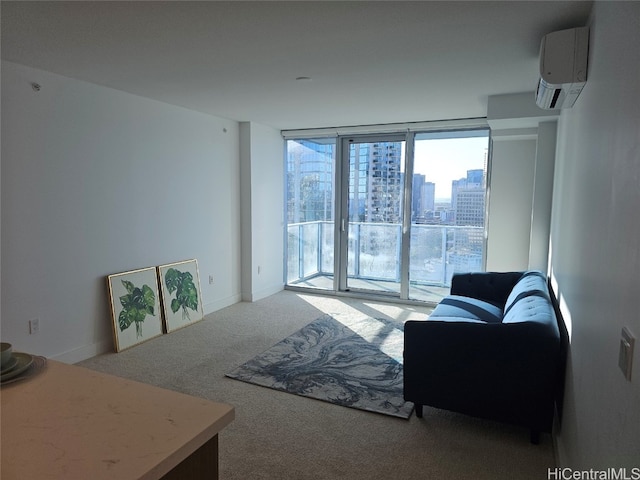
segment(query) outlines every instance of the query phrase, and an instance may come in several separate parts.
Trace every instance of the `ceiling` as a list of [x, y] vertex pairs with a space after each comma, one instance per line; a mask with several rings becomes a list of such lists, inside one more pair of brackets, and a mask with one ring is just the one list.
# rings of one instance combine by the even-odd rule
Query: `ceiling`
[[125, 1], [17, 2], [1, 1], [1, 49], [3, 59], [236, 121], [253, 121], [280, 129], [298, 129], [485, 117], [489, 95], [534, 91], [537, 82], [538, 52], [541, 36], [552, 31], [586, 25], [593, 2], [563, 1], [468, 1], [323, 1], [272, 1], [139, 2]]

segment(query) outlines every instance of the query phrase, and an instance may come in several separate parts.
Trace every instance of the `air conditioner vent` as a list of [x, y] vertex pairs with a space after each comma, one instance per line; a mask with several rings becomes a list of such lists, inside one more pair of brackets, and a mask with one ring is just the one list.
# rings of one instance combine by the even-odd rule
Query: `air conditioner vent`
[[577, 98], [581, 92], [586, 82], [589, 35], [589, 27], [580, 27], [546, 34], [541, 41], [540, 52], [540, 76], [536, 93], [536, 103], [540, 108], [547, 109], [569, 108], [573, 106]]

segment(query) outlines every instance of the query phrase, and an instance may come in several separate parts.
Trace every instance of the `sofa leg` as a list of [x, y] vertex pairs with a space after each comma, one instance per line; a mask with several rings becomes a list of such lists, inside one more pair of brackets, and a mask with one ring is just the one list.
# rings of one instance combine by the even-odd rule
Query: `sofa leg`
[[538, 445], [540, 442], [540, 431], [534, 430], [532, 428], [530, 435], [530, 442], [535, 445]]
[[423, 418], [423, 405], [419, 404], [415, 404], [415, 408], [416, 416], [419, 418]]

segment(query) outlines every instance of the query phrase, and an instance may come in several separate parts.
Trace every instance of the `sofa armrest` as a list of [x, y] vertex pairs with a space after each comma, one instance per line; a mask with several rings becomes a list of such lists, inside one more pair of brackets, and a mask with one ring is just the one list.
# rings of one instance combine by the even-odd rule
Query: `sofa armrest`
[[406, 321], [405, 326], [404, 363], [403, 367], [405, 399], [417, 403], [515, 423], [522, 423], [521, 416], [526, 417], [529, 426], [541, 431], [549, 431], [553, 414], [554, 391], [558, 373], [559, 349], [559, 339], [548, 329], [533, 322], [524, 322], [511, 324], [493, 324], [465, 322], [424, 320], [426, 321]]
[[451, 294], [475, 298], [488, 302], [497, 306], [503, 309], [509, 295], [516, 284], [525, 272], [475, 272], [473, 273], [461, 273], [453, 275], [451, 285]]

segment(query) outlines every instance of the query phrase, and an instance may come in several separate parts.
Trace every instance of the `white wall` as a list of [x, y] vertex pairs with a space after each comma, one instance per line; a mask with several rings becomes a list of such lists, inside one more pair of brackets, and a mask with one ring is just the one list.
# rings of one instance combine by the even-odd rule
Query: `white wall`
[[636, 339], [640, 339], [639, 289], [640, 257], [640, 71], [640, 2], [596, 2], [592, 16], [587, 84], [573, 108], [563, 112], [559, 125], [552, 217], [551, 248], [552, 279], [571, 333], [571, 338], [562, 423], [557, 438], [559, 465], [583, 469], [614, 467], [640, 467], [640, 345], [636, 342], [632, 382], [627, 382], [618, 368], [618, 347], [622, 326], [629, 326]]
[[536, 138], [516, 138], [493, 136], [492, 143], [491, 177], [490, 182], [486, 271], [510, 271], [527, 270], [529, 263], [529, 256], [532, 206], [536, 155]]
[[[2, 339], [13, 343], [20, 350], [73, 362], [113, 347], [105, 275], [192, 258], [198, 259], [205, 314], [240, 300], [240, 257], [238, 123], [225, 120], [7, 62], [2, 62], [2, 307]], [[28, 334], [28, 320], [40, 318], [40, 333]], [[39, 93], [31, 89], [31, 82], [42, 84]], [[208, 275], [215, 275], [215, 284], [208, 284]]]
[[549, 251], [549, 241], [552, 203], [557, 131], [557, 121], [552, 121], [539, 122], [536, 146], [536, 160], [534, 180], [531, 222], [531, 230], [529, 250], [529, 269], [539, 270], [548, 273]]
[[256, 301], [284, 289], [283, 259], [284, 243], [284, 169], [284, 142], [280, 132], [269, 127], [252, 122], [243, 122], [240, 127], [241, 188], [242, 202], [242, 298], [246, 301]]
[[487, 271], [510, 271], [532, 269], [547, 271], [551, 209], [558, 111], [541, 109], [535, 105], [535, 92], [520, 93], [489, 96], [487, 119], [492, 131], [492, 150], [489, 203], [487, 255]]

